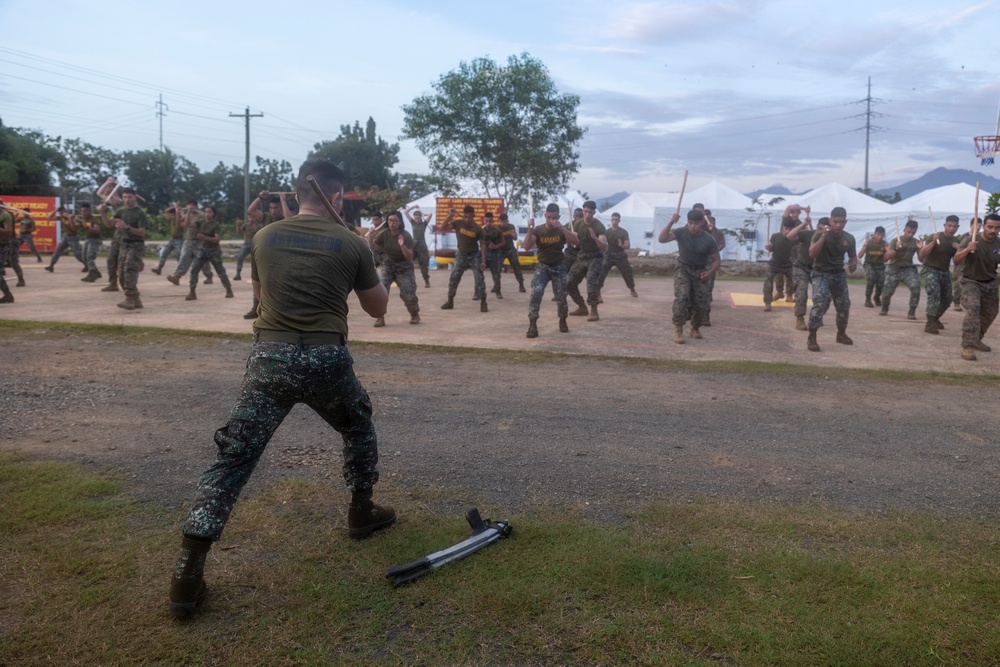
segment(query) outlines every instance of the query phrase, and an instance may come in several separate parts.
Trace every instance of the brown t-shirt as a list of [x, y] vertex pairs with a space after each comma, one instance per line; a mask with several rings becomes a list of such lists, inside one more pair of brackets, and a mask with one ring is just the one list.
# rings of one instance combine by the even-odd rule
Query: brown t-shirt
[[452, 225], [455, 231], [457, 239], [458, 252], [463, 254], [480, 252], [479, 244], [483, 237], [483, 228], [474, 222], [467, 224], [464, 219], [453, 220]]
[[550, 266], [557, 266], [563, 262], [563, 248], [566, 243], [565, 229], [559, 224], [555, 229], [551, 229], [545, 224], [528, 229], [528, 235], [534, 236], [537, 249], [537, 262]]
[[[983, 241], [981, 237], [978, 237], [976, 251], [967, 255], [962, 264], [963, 278], [980, 282], [989, 282], [997, 279], [997, 266], [1000, 262], [1000, 237], [989, 243]], [[965, 249], [971, 243], [971, 235], [964, 238], [959, 249]]]

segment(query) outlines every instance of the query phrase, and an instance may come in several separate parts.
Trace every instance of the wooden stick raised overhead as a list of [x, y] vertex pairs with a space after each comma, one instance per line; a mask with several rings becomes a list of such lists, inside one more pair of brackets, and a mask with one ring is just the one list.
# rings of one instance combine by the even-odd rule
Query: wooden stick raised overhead
[[333, 206], [326, 195], [325, 195], [313, 176], [309, 174], [306, 179], [319, 199], [321, 200], [326, 210], [334, 220], [349, 230], [350, 229]]
[[901, 249], [901, 236], [898, 224], [898, 217], [894, 219], [895, 230], [896, 232], [896, 243], [897, 249]]
[[976, 186], [974, 212], [974, 219], [972, 233], [972, 241], [976, 243], [977, 237], [977, 233], [979, 225], [978, 208], [980, 188], [980, 182], [976, 182]]
[[685, 170], [685, 172], [681, 190], [680, 190], [676, 212], [678, 216], [680, 215], [681, 205], [684, 193], [686, 188], [686, 184], [688, 176], [688, 170]]
[[936, 222], [933, 213], [932, 208], [929, 206], [928, 208], [932, 224], [932, 227], [934, 234], [937, 234]]

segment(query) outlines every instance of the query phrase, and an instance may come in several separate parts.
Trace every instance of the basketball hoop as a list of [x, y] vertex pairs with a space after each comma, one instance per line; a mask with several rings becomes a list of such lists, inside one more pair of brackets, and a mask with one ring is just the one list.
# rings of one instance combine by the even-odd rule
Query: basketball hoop
[[977, 156], [981, 159], [981, 166], [993, 165], [995, 156], [1000, 148], [1000, 136], [979, 136], [974, 138]]

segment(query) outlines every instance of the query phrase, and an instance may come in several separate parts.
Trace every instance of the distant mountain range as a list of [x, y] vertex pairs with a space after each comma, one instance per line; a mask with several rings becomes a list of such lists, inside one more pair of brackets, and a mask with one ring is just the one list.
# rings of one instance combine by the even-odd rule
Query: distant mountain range
[[995, 178], [981, 173], [963, 169], [955, 169], [937, 168], [916, 179], [897, 186], [880, 189], [875, 193], [891, 196], [898, 192], [902, 200], [929, 189], [961, 183], [966, 183], [973, 186], [978, 182], [982, 191], [990, 193], [1000, 191], [1000, 179]]
[[630, 193], [626, 192], [619, 192], [612, 195], [595, 200], [598, 210], [602, 212], [614, 206], [629, 196]]

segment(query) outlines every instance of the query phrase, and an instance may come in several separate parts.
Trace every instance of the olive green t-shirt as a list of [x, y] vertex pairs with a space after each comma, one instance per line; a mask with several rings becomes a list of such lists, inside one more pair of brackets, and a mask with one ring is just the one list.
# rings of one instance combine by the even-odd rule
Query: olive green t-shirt
[[181, 225], [182, 217], [176, 216], [171, 218], [170, 222], [171, 226], [171, 238], [175, 240], [182, 240], [185, 236], [185, 228]]
[[[372, 244], [377, 252], [382, 252], [388, 259], [397, 260], [402, 260], [406, 259], [399, 245], [398, 239], [398, 235], [393, 235], [387, 226], [377, 234], [374, 239]], [[401, 229], [399, 233], [403, 236], [405, 247], [412, 250], [415, 244], [413, 237], [406, 231]]]
[[792, 258], [792, 253], [795, 247], [795, 242], [787, 238], [780, 232], [772, 235], [770, 242], [772, 246], [770, 265], [778, 267], [787, 266], [791, 264]]
[[894, 268], [912, 268], [914, 265], [913, 258], [918, 249], [916, 238], [907, 239], [898, 237], [892, 241], [892, 247], [895, 252], [894, 257], [889, 261], [889, 265]]
[[885, 252], [887, 245], [886, 240], [876, 241], [870, 239], [866, 247], [864, 261], [865, 265], [884, 266], [885, 262]]
[[515, 249], [515, 240], [517, 236], [517, 229], [510, 221], [505, 223], [501, 223], [498, 227], [503, 235], [505, 245], [504, 245], [503, 249], [506, 253]]
[[452, 225], [456, 234], [457, 240], [458, 252], [463, 254], [480, 252], [479, 244], [483, 237], [483, 228], [474, 222], [467, 224], [464, 219], [453, 220]]
[[[20, 229], [21, 233], [32, 234], [37, 231], [37, 225], [34, 219], [29, 216], [20, 217]], [[66, 234], [68, 236], [76, 236], [78, 228], [74, 225], [72, 215], [64, 219], [66, 221], [64, 225]]]
[[[841, 233], [839, 238], [834, 237], [832, 232], [828, 232], [823, 245], [818, 256], [813, 259], [813, 271], [821, 273], [832, 273], [844, 270], [844, 255], [855, 256], [856, 244], [854, 237], [845, 231]], [[813, 234], [810, 245], [822, 237], [822, 232], [817, 230]]]
[[608, 244], [608, 252], [615, 252], [620, 253], [625, 252], [625, 249], [619, 246], [619, 240], [626, 244], [629, 240], [629, 235], [626, 229], [620, 227], [616, 229], [612, 227], [606, 230], [606, 236]]
[[589, 226], [584, 219], [580, 219], [574, 222], [573, 230], [578, 236], [580, 240], [580, 251], [585, 254], [597, 254], [601, 252], [596, 242], [589, 233], [588, 228], [593, 229], [595, 236], [599, 237], [606, 234], [606, 227], [600, 221], [595, 218], [591, 222]]
[[711, 256], [719, 252], [718, 243], [711, 233], [704, 229], [697, 235], [692, 235], [686, 226], [672, 231], [678, 244], [679, 254], [679, 262], [690, 267], [702, 268], [707, 265]]
[[14, 221], [10, 213], [4, 209], [0, 209], [0, 229], [5, 229], [9, 231], [10, 235], [2, 238], [8, 242], [15, 234]]
[[[147, 216], [143, 210], [137, 206], [134, 208], [122, 207], [115, 211], [113, 218], [121, 219], [131, 228], [136, 229], [138, 228], [147, 229], [149, 225]], [[144, 243], [144, 238], [132, 234], [123, 229], [115, 229], [115, 238], [122, 242], [129, 243]]]
[[816, 230], [810, 229], [802, 229], [797, 234], [797, 241], [793, 241], [794, 253], [795, 257], [794, 261], [794, 265], [811, 270], [813, 266], [813, 260], [809, 255], [809, 248], [813, 235]]
[[84, 229], [86, 238], [91, 239], [99, 239], [102, 235], [100, 220], [92, 216], [88, 218], [81, 216], [80, 221], [81, 227]]
[[[485, 227], [483, 228], [484, 242], [486, 242], [488, 251], [494, 251], [491, 246], [499, 244], [503, 242], [503, 233], [500, 228], [495, 225], [488, 229]], [[494, 249], [497, 251], [501, 251], [503, 247]]]
[[[187, 227], [185, 229], [184, 240], [196, 241], [201, 226], [204, 221], [204, 218], [201, 213], [194, 213], [187, 217], [187, 220], [189, 224], [193, 223], [193, 226]], [[184, 220], [186, 216], [182, 215], [181, 219]]]
[[534, 236], [534, 243], [537, 247], [536, 259], [540, 263], [550, 266], [557, 266], [563, 262], [563, 248], [566, 243], [565, 229], [560, 224], [552, 230], [545, 224], [528, 229], [527, 235]]
[[251, 241], [251, 277], [261, 285], [261, 299], [254, 329], [301, 333], [340, 333], [347, 337], [348, 296], [351, 291], [372, 289], [379, 283], [370, 249], [363, 240], [341, 225], [314, 215], [298, 215], [270, 224], [258, 231]]
[[[963, 278], [981, 282], [989, 282], [997, 279], [997, 266], [1000, 262], [1000, 236], [991, 243], [985, 242], [978, 236], [976, 251], [967, 255], [962, 264]], [[971, 243], [971, 236], [967, 235], [962, 240], [960, 250], [965, 248]]]
[[429, 224], [426, 219], [423, 219], [419, 222], [411, 220], [412, 235], [415, 244], [427, 245], [426, 244], [425, 234]]
[[946, 236], [942, 234], [932, 248], [923, 262], [924, 266], [947, 272], [950, 269], [951, 261], [958, 249], [958, 239], [954, 236]]
[[[210, 222], [206, 219], [202, 219], [199, 225], [198, 232], [203, 235], [211, 237], [220, 233], [221, 228], [217, 218]], [[214, 245], [218, 245], [219, 241], [212, 242], [210, 241], [203, 241], [201, 242]]]

